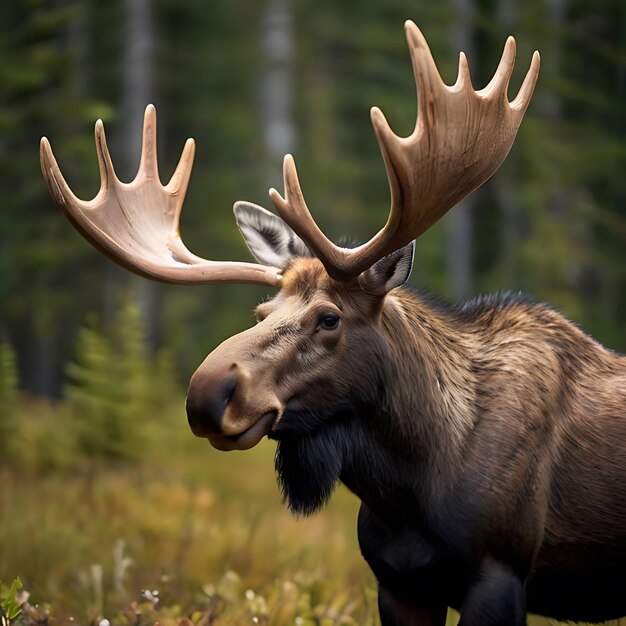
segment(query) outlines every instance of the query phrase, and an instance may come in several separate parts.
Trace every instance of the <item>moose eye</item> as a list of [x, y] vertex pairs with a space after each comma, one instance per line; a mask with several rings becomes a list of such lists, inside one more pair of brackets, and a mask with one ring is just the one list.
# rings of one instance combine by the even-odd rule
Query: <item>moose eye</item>
[[328, 312], [323, 315], [320, 322], [320, 327], [325, 330], [332, 330], [336, 329], [339, 323], [340, 319], [339, 315], [333, 312]]

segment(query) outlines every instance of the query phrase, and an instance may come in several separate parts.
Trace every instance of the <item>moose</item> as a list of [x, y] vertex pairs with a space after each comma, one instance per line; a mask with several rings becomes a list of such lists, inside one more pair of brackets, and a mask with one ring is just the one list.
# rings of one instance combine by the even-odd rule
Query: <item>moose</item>
[[361, 552], [378, 580], [380, 614], [383, 625], [444, 626], [448, 606], [460, 609], [462, 626], [523, 625], [527, 610], [562, 620], [597, 622], [626, 615], [626, 357], [605, 348], [550, 307], [510, 293], [481, 297], [457, 306], [444, 304], [425, 293], [404, 287], [412, 268], [415, 239], [496, 171], [509, 151], [533, 92], [540, 65], [537, 51], [516, 98], [509, 103], [507, 90], [515, 59], [515, 40], [510, 36], [492, 81], [483, 89], [474, 91], [465, 55], [460, 55], [458, 79], [453, 86], [444, 85], [423, 35], [411, 21], [405, 27], [417, 88], [418, 113], [415, 131], [405, 139], [394, 134], [378, 107], [370, 112], [389, 180], [391, 207], [387, 223], [368, 243], [352, 248], [336, 247], [319, 229], [307, 208], [292, 156], [284, 157], [284, 197], [273, 189], [269, 192], [280, 217], [246, 201], [234, 204], [236, 223], [258, 263], [208, 261], [194, 255], [183, 244], [177, 227], [194, 157], [194, 140], [188, 140], [174, 174], [166, 187], [159, 180], [156, 150], [156, 114], [152, 105], [146, 109], [139, 174], [131, 184], [120, 183], [114, 172], [100, 120], [94, 129], [102, 186], [93, 201], [78, 200], [65, 182], [46, 138], [41, 143], [41, 167], [54, 201], [86, 239], [122, 266], [148, 278], [179, 284], [229, 282], [262, 284], [279, 288], [278, 295], [256, 307], [257, 325], [223, 342], [207, 356], [190, 380], [186, 408], [191, 430], [220, 450], [248, 450], [266, 436], [277, 442], [275, 465], [283, 497], [293, 512], [309, 515], [321, 509], [340, 480], [362, 500], [357, 528]]

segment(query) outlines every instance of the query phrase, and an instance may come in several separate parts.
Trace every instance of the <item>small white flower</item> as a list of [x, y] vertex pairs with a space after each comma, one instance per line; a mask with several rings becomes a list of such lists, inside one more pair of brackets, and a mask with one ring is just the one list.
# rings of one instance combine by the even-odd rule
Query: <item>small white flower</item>
[[110, 626], [110, 622], [107, 618], [100, 620], [98, 626]]
[[147, 589], [142, 591], [142, 597], [148, 601], [155, 605], [159, 602], [159, 591], [157, 590], [151, 590]]
[[252, 589], [248, 589], [247, 591], [246, 589], [245, 595], [246, 599], [250, 601], [254, 599], [255, 597], [255, 593]]

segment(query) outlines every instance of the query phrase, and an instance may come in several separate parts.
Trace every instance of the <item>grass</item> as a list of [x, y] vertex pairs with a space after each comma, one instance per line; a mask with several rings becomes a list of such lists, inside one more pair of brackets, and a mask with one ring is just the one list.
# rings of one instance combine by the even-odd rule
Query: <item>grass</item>
[[[255, 615], [261, 623], [328, 623], [375, 624], [377, 620], [373, 578], [359, 556], [355, 530], [357, 499], [341, 489], [324, 515], [302, 520], [294, 519], [281, 503], [273, 472], [274, 445], [267, 441], [247, 453], [219, 453], [189, 433], [182, 410], [175, 418], [155, 418], [149, 451], [138, 464], [112, 466], [83, 461], [76, 463], [62, 458], [38, 468], [32, 459], [25, 469], [0, 469], [0, 578], [7, 584], [18, 575], [30, 594], [29, 603], [48, 604], [50, 613], [60, 622], [95, 623], [106, 617], [113, 623], [125, 623], [123, 613], [135, 600], [149, 619], [158, 617], [163, 624], [183, 615], [210, 613], [210, 624], [250, 624]], [[27, 421], [66, 426], [62, 411], [36, 404], [29, 406]], [[45, 435], [31, 424], [26, 426], [28, 449]], [[144, 589], [160, 591], [156, 607], [140, 594]]]
[[[378, 626], [375, 580], [360, 555], [356, 537], [357, 499], [341, 487], [326, 510], [310, 519], [294, 519], [281, 503], [273, 472], [274, 445], [266, 440], [249, 452], [220, 453], [189, 433], [179, 404], [175, 411], [154, 418], [146, 436], [146, 447], [140, 463], [113, 466], [67, 458], [72, 452], [60, 450], [67, 421], [62, 409], [29, 404], [22, 443], [31, 452], [25, 467], [0, 469], [0, 579], [7, 585], [18, 575], [31, 596], [16, 624], [98, 624], [105, 617], [112, 624], [154, 624], [187, 626], [257, 624], [312, 626], [351, 625]], [[57, 452], [42, 465], [36, 463], [36, 445], [46, 445], [50, 437]], [[532, 617], [529, 626], [543, 626], [557, 623]], [[457, 616], [449, 614], [449, 626], [456, 624]]]

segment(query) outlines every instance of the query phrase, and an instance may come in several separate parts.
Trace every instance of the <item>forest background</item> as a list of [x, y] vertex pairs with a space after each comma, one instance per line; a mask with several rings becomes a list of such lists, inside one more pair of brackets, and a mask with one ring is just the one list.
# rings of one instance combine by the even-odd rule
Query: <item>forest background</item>
[[[373, 581], [359, 557], [353, 530], [356, 501], [342, 491], [329, 511], [308, 522], [292, 521], [281, 507], [272, 474], [270, 444], [247, 455], [219, 455], [192, 438], [184, 421], [184, 387], [198, 363], [222, 340], [252, 324], [252, 307], [269, 293], [253, 286], [176, 287], [159, 285], [130, 275], [100, 255], [80, 237], [54, 207], [39, 173], [38, 142], [46, 134], [72, 189], [81, 197], [92, 198], [100, 185], [92, 131], [94, 119], [103, 118], [119, 178], [131, 181], [138, 164], [143, 110], [150, 101], [157, 106], [160, 173], [167, 181], [188, 135], [197, 138], [197, 155], [181, 223], [184, 242], [195, 253], [213, 259], [249, 259], [232, 217], [232, 203], [241, 198], [269, 207], [267, 187], [282, 188], [281, 161], [285, 152], [295, 153], [307, 199], [322, 227], [336, 238], [367, 239], [385, 222], [389, 204], [385, 172], [369, 120], [369, 107], [379, 105], [398, 134], [410, 134], [416, 117], [415, 89], [401, 24], [410, 17], [424, 30], [445, 82], [454, 83], [459, 49], [467, 52], [475, 88], [485, 86], [496, 67], [507, 35], [517, 36], [518, 59], [509, 96], [513, 98], [535, 48], [543, 54], [540, 80], [514, 147], [498, 174], [419, 240], [411, 282], [452, 300], [498, 290], [522, 291], [557, 308], [610, 348], [626, 351], [626, 6], [622, 0], [481, 0], [410, 1], [248, 0], [7, 0], [0, 5], [0, 461], [0, 579], [7, 583], [18, 574], [39, 602], [52, 602], [51, 612], [96, 622], [107, 612], [120, 616], [135, 591], [155, 581], [171, 590], [171, 601], [140, 606], [169, 606], [174, 621], [194, 606], [238, 620], [327, 619], [374, 623]], [[293, 613], [271, 614], [293, 592]], [[213, 549], [200, 557], [207, 532]], [[131, 567], [120, 543], [133, 555]]]

